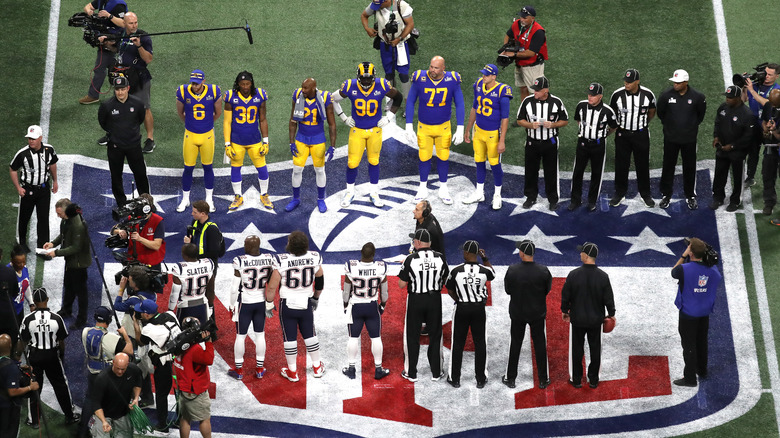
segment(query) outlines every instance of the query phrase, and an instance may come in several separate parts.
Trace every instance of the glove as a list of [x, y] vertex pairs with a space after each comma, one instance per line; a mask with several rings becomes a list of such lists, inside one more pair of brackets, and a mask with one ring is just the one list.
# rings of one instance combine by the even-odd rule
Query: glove
[[395, 114], [391, 112], [388, 112], [385, 116], [380, 119], [377, 124], [378, 127], [381, 128], [391, 123], [395, 123]]
[[456, 131], [452, 139], [453, 144], [457, 146], [457, 145], [461, 144], [464, 140], [464, 126], [462, 125], [458, 125], [456, 129]]
[[406, 127], [405, 132], [407, 139], [408, 143], [413, 147], [417, 147], [417, 136], [413, 129], [413, 124], [411, 123], [406, 123]]
[[331, 161], [333, 157], [335, 152], [335, 148], [332, 146], [330, 147], [329, 147], [326, 153], [326, 160], [327, 162]]
[[290, 144], [290, 150], [293, 157], [297, 157], [299, 152], [298, 151], [296, 144], [293, 142], [291, 143]]
[[380, 316], [383, 315], [384, 311], [385, 311], [386, 303], [380, 303], [379, 306], [379, 310]]
[[275, 310], [275, 306], [273, 302], [266, 302], [265, 310], [265, 314], [266, 318], [273, 318], [273, 310]]
[[354, 119], [350, 116], [345, 119], [344, 122], [345, 124], [350, 127], [353, 128], [355, 127], [355, 123]]
[[262, 157], [266, 156], [269, 150], [269, 144], [267, 143], [261, 143], [258, 149], [258, 152], [261, 157]]
[[231, 143], [226, 143], [225, 146], [225, 155], [231, 159], [235, 159], [236, 155], [236, 153]]
[[313, 297], [310, 297], [309, 300], [310, 305], [311, 305], [313, 311], [316, 311], [318, 306], [318, 299]]

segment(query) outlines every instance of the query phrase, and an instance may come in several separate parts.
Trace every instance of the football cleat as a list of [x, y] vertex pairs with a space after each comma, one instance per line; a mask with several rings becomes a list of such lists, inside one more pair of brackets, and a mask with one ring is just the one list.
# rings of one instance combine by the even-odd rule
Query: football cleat
[[325, 369], [324, 364], [321, 360], [319, 366], [313, 366], [314, 377], [316, 378], [320, 378], [324, 375]]
[[446, 185], [441, 185], [438, 191], [438, 195], [439, 197], [445, 205], [451, 205], [453, 204], [453, 200]]
[[536, 199], [526, 198], [526, 200], [522, 205], [523, 208], [525, 209], [529, 209], [537, 202]]
[[609, 205], [612, 207], [616, 207], [620, 206], [624, 198], [624, 196], [620, 196], [616, 195], [609, 201]]
[[347, 207], [351, 204], [354, 199], [355, 193], [351, 190], [347, 190], [344, 195], [340, 205], [342, 207]]
[[177, 205], [176, 211], [180, 213], [185, 211], [190, 205], [190, 204], [189, 200], [182, 200], [178, 206]]
[[283, 367], [280, 372], [282, 376], [292, 382], [296, 382], [299, 381], [299, 376], [298, 378], [297, 372], [290, 371], [287, 367]]
[[415, 196], [414, 201], [418, 203], [423, 200], [427, 198], [428, 194], [428, 191], [427, 187], [420, 187], [417, 192]]
[[373, 85], [375, 81], [375, 68], [373, 64], [369, 62], [363, 62], [358, 65], [357, 71], [357, 77], [361, 87], [365, 90], [369, 90]]
[[273, 210], [274, 206], [270, 199], [269, 195], [267, 193], [260, 196], [260, 201], [263, 206], [267, 209], [269, 210]]
[[698, 203], [695, 197], [689, 197], [686, 201], [687, 205], [690, 210], [694, 210], [698, 209]]
[[327, 207], [326, 203], [324, 199], [318, 199], [317, 203], [319, 212], [322, 213], [328, 212], [327, 211]]
[[403, 378], [411, 382], [415, 382], [417, 381], [417, 377], [411, 377], [405, 372], [407, 371], [403, 371], [401, 374], [402, 378]]
[[462, 202], [465, 204], [470, 204], [474, 203], [483, 202], [485, 199], [484, 192], [482, 191], [475, 190], [472, 194], [463, 199]]
[[289, 202], [285, 208], [285, 211], [290, 212], [294, 210], [299, 206], [301, 202], [300, 199], [294, 199]]
[[234, 211], [240, 207], [243, 203], [243, 197], [240, 195], [235, 195], [234, 201], [230, 204], [229, 209], [229, 211]]
[[655, 202], [652, 197], [648, 196], [643, 196], [642, 199], [646, 207], [651, 208], [655, 206]]
[[351, 379], [355, 379], [356, 377], [356, 368], [353, 366], [348, 366], [350, 367], [345, 367], [342, 369], [342, 373], [346, 376]]
[[230, 369], [227, 374], [231, 377], [237, 380], [242, 380], [243, 378], [243, 374], [241, 370], [242, 369]]
[[500, 210], [502, 206], [502, 199], [501, 195], [494, 194], [494, 196], [492, 202], [492, 209], [495, 210]]
[[378, 193], [370, 193], [369, 195], [370, 199], [374, 206], [378, 208], [382, 208], [385, 205], [384, 202], [380, 197]]
[[257, 367], [255, 371], [255, 375], [257, 379], [263, 378], [266, 372], [266, 368], [264, 367]]
[[374, 375], [375, 380], [379, 380], [385, 377], [386, 377], [390, 374], [390, 370], [380, 366], [375, 368], [375, 377]]

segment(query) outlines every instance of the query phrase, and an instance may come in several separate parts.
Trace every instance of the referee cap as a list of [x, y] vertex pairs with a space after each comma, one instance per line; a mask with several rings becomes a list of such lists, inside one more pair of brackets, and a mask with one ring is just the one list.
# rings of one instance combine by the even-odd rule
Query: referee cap
[[528, 256], [533, 256], [535, 253], [535, 244], [530, 240], [527, 239], [516, 243], [516, 246], [520, 252]]
[[536, 17], [536, 12], [534, 7], [530, 6], [525, 6], [516, 14], [524, 18], [530, 15]]
[[462, 247], [462, 250], [467, 253], [476, 254], [480, 253], [479, 252], [479, 245], [477, 241], [473, 240], [467, 240]]
[[40, 126], [36, 125], [32, 125], [27, 128], [27, 133], [25, 136], [26, 138], [37, 139], [41, 137], [42, 137], [42, 129]]
[[47, 301], [48, 301], [48, 296], [47, 291], [44, 287], [40, 287], [42, 288], [35, 289], [32, 295], [34, 304], [35, 303], [43, 303]]
[[603, 87], [600, 83], [594, 82], [589, 85], [588, 94], [592, 96], [602, 95], [603, 93]]
[[412, 233], [409, 234], [409, 237], [424, 243], [430, 243], [431, 241], [431, 237], [429, 232], [427, 229], [421, 228]]
[[725, 93], [724, 93], [727, 98], [740, 98], [742, 93], [741, 88], [737, 86], [733, 85], [727, 88]]
[[109, 323], [111, 319], [111, 311], [108, 307], [104, 306], [100, 306], [95, 309], [93, 316], [96, 322]]
[[687, 71], [682, 69], [679, 69], [674, 71], [673, 75], [669, 80], [676, 83], [686, 82], [689, 81], [689, 75]]
[[585, 253], [588, 256], [592, 258], [597, 258], [599, 251], [598, 246], [594, 243], [589, 242], [585, 242], [585, 243], [576, 247], [581, 253]]
[[486, 64], [483, 69], [479, 71], [484, 75], [497, 75], [498, 73], [498, 68], [493, 64]]
[[200, 69], [196, 69], [191, 72], [190, 79], [190, 83], [202, 84], [204, 80], [205, 76], [204, 72]]
[[640, 79], [640, 74], [638, 70], [634, 69], [628, 69], [625, 73], [623, 78], [624, 82], [631, 83], [636, 81]]
[[155, 301], [151, 299], [144, 299], [139, 303], [135, 305], [134, 310], [141, 313], [153, 314], [157, 313], [158, 307]]
[[549, 88], [550, 84], [548, 79], [544, 76], [543, 76], [536, 78], [533, 83], [529, 88], [530, 88], [535, 91], [539, 91], [546, 88]]

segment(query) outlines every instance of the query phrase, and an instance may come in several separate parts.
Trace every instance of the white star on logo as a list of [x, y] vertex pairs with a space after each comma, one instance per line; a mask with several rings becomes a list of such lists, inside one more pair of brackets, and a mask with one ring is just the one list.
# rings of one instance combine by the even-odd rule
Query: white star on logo
[[656, 233], [646, 226], [637, 237], [629, 236], [608, 236], [611, 238], [629, 243], [632, 245], [625, 254], [628, 255], [647, 250], [657, 251], [665, 254], [674, 255], [674, 253], [669, 249], [668, 244], [682, 240], [684, 237], [659, 237]]
[[[521, 206], [526, 198], [524, 197], [522, 198], [503, 198], [503, 201], [510, 204], [514, 204], [515, 206], [510, 215], [511, 216], [527, 213], [534, 212], [547, 214], [558, 217], [558, 212], [549, 210], [549, 204], [537, 202], [530, 209], [526, 209]], [[560, 205], [565, 199], [559, 199], [559, 209], [563, 208]]]
[[[537, 249], [543, 250], [557, 254], [562, 254], [560, 250], [559, 251], [555, 243], [577, 237], [573, 235], [559, 236], [548, 236], [535, 225], [534, 225], [526, 235], [498, 235], [498, 237], [515, 242], [528, 239], [533, 241]], [[513, 253], [517, 253], [519, 252], [516, 248]]]
[[243, 248], [245, 238], [251, 235], [256, 235], [261, 237], [261, 244], [260, 248], [271, 251], [276, 252], [276, 249], [271, 245], [270, 241], [281, 237], [287, 237], [289, 233], [263, 233], [256, 227], [254, 223], [250, 222], [244, 229], [243, 231], [234, 233], [224, 232], [222, 233], [224, 238], [232, 240], [232, 242], [226, 250], [228, 252]]
[[647, 207], [641, 197], [638, 195], [632, 199], [628, 199], [624, 200], [623, 204], [626, 205], [626, 209], [622, 212], [621, 217], [624, 217], [639, 213], [648, 213], [655, 214], [669, 218], [670, 216], [665, 209], [658, 208], [652, 207], [654, 208]]
[[[241, 211], [247, 209], [254, 209], [271, 214], [276, 214], [276, 210], [270, 210], [265, 208], [260, 201], [260, 194], [258, 189], [253, 185], [243, 192], [242, 196], [244, 199], [244, 204], [235, 211]], [[234, 199], [235, 195], [217, 195], [216, 197], [232, 202]], [[282, 199], [290, 198], [290, 196], [268, 196], [272, 203]], [[278, 209], [278, 206], [274, 207]]]

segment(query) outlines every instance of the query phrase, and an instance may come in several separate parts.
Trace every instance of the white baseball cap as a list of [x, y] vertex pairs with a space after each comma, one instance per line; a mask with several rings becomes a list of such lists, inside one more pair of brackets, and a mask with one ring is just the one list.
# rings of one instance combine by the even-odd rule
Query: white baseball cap
[[33, 139], [37, 139], [41, 137], [42, 137], [43, 133], [41, 127], [37, 125], [32, 125], [28, 127], [26, 136], [25, 137]]
[[689, 81], [689, 76], [688, 72], [682, 69], [677, 69], [679, 70], [674, 71], [673, 75], [669, 80], [673, 82], [678, 83]]

